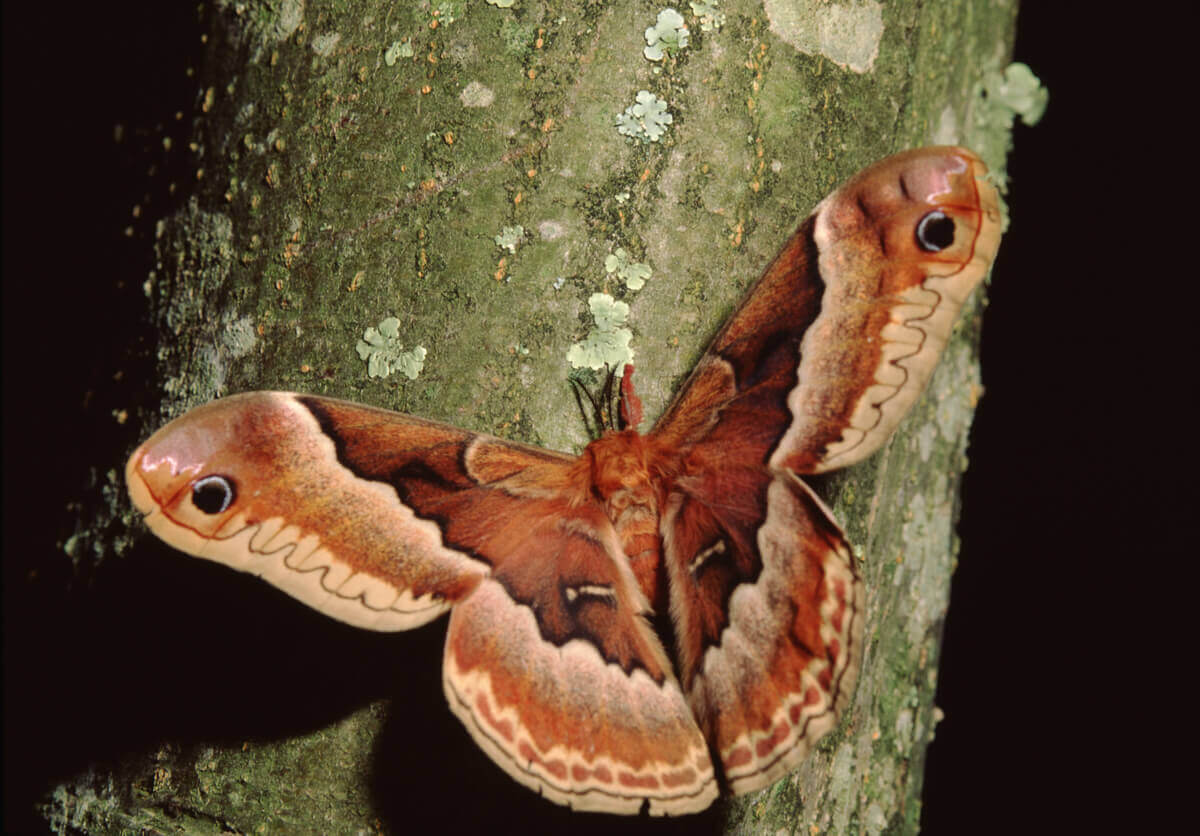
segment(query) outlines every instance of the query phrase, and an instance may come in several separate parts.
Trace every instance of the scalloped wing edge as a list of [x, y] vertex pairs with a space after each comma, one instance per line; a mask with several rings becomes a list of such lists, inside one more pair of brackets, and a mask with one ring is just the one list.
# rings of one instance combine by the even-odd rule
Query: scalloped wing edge
[[[689, 814], [709, 807], [719, 792], [707, 746], [673, 676], [657, 684], [640, 668], [628, 673], [602, 658], [594, 644], [574, 639], [557, 648], [542, 637], [532, 610], [513, 601], [498, 581], [487, 579], [451, 613], [443, 669], [444, 692], [450, 707], [482, 750], [513, 779], [554, 802], [577, 810], [632, 815], [646, 808], [651, 816]], [[469, 655], [467, 632], [490, 626], [491, 641], [508, 645], [490, 658], [499, 676], [506, 674], [498, 659], [517, 658], [531, 677], [554, 676], [544, 684], [557, 687], [572, 697], [599, 700], [596, 711], [640, 725], [645, 735], [666, 734], [660, 751], [683, 751], [677, 762], [657, 758], [637, 764], [622, 761], [614, 750], [605, 752], [602, 732], [591, 738], [594, 750], [586, 752], [559, 742], [541, 746], [522, 718], [522, 710], [561, 712], [562, 724], [581, 720], [570, 715], [569, 699], [552, 705], [527, 706], [505, 700], [486, 666], [459, 665], [459, 655]]]

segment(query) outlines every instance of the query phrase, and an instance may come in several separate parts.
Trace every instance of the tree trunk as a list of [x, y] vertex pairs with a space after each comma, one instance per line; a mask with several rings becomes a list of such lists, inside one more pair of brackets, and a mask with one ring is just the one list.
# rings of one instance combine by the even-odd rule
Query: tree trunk
[[[691, 42], [659, 63], [642, 56], [658, 8], [646, 4], [517, 0], [512, 9], [462, 0], [426, 3], [223, 0], [212, 9], [195, 136], [198, 186], [189, 207], [163, 221], [148, 293], [159, 336], [157, 381], [162, 407], [142, 411], [146, 429], [220, 394], [251, 389], [301, 390], [361, 401], [561, 450], [579, 450], [588, 440], [568, 383], [567, 351], [589, 329], [588, 297], [602, 290], [629, 303], [639, 390], [650, 425], [742, 294], [818, 199], [860, 167], [902, 148], [945, 142], [967, 144], [1002, 172], [1009, 125], [985, 118], [976, 83], [1009, 60], [1016, 3], [723, 1], [724, 24], [707, 32], [684, 6]], [[472, 829], [517, 819], [531, 833], [563, 826], [567, 814], [512, 782], [478, 753], [441, 702], [439, 625], [396, 636], [364, 635], [310, 613], [254, 580], [186, 559], [146, 538], [134, 549], [133, 564], [158, 567], [141, 583], [160, 648], [148, 686], [166, 695], [147, 734], [57, 787], [43, 809], [54, 828], [84, 832], [396, 832], [425, 827]], [[937, 720], [934, 696], [941, 631], [956, 548], [957, 497], [972, 410], [981, 387], [975, 348], [983, 302], [975, 297], [926, 394], [883, 453], [818, 485], [858, 550], [869, 599], [865, 660], [849, 716], [799, 769], [775, 786], [675, 824], [692, 832], [914, 832], [919, 822], [923, 763]], [[371, 377], [355, 346], [387, 317], [399, 319], [397, 342], [428, 351], [418, 377]], [[653, 143], [621, 135], [615, 121], [642, 89], [665, 101], [674, 120]], [[643, 289], [631, 291], [603, 263], [619, 247], [653, 270]], [[658, 825], [576, 815], [573, 829]], [[495, 239], [517, 225], [523, 229], [511, 252]]]

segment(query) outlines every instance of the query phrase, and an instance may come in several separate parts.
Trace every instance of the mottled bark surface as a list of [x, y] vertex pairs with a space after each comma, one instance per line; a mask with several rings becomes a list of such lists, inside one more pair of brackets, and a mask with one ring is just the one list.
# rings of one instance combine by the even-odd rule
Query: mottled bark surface
[[[195, 134], [198, 187], [190, 205], [160, 224], [157, 267], [145, 285], [160, 341], [144, 429], [222, 393], [260, 388], [303, 390], [363, 401], [563, 450], [579, 450], [587, 439], [567, 382], [567, 351], [590, 327], [587, 297], [603, 290], [630, 304], [639, 390], [652, 423], [726, 315], [801, 218], [837, 183], [867, 163], [902, 148], [941, 142], [965, 143], [1002, 168], [1008, 124], [988, 122], [974, 92], [981, 77], [1007, 63], [1016, 9], [1014, 2], [723, 2], [724, 25], [707, 33], [684, 7], [692, 38], [686, 49], [655, 64], [641, 54], [659, 7], [633, 2], [418, 3], [251, 1], [212, 7]], [[519, 821], [530, 832], [562, 827], [568, 816], [510, 781], [475, 749], [443, 704], [439, 675], [442, 622], [403, 636], [364, 635], [308, 611], [255, 581], [183, 557], [143, 537], [127, 560], [158, 570], [123, 573], [145, 601], [143, 626], [159, 651], [134, 687], [163, 690], [164, 702], [136, 695], [154, 716], [122, 752], [107, 752], [44, 798], [44, 817], [56, 830], [86, 832], [395, 832]], [[859, 551], [868, 594], [867, 655], [849, 716], [800, 769], [772, 788], [674, 824], [575, 816], [572, 829], [625, 827], [735, 833], [910, 833], [918, 827], [924, 754], [934, 732], [938, 650], [955, 552], [956, 498], [970, 420], [980, 384], [975, 348], [982, 304], [976, 296], [925, 395], [891, 444], [869, 461], [818, 484]], [[420, 377], [370, 378], [354, 346], [387, 316], [399, 318], [399, 341], [428, 350]], [[659, 142], [643, 143], [618, 134], [614, 120], [644, 88], [667, 102], [674, 121]], [[620, 246], [654, 271], [636, 293], [603, 269], [604, 257]], [[525, 235], [513, 253], [496, 245], [503, 228], [521, 225]], [[114, 485], [107, 500], [129, 511]]]

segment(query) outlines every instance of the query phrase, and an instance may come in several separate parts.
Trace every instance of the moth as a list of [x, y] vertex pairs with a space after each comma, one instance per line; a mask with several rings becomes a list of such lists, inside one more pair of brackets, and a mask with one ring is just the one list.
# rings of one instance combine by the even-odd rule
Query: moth
[[965, 298], [988, 271], [1001, 238], [998, 199], [980, 159], [962, 148], [933, 147], [896, 154], [860, 172], [822, 201], [803, 221], [713, 340], [690, 377], [650, 432], [610, 431], [573, 456], [354, 403], [292, 393], [256, 392], [219, 399], [167, 424], [134, 452], [125, 467], [129, 494], [154, 534], [184, 552], [255, 574], [331, 617], [382, 632], [415, 628], [450, 610], [442, 673], [446, 699], [475, 741], [508, 775], [552, 801], [583, 810], [678, 815], [707, 808], [722, 788], [737, 795], [765, 787], [791, 770], [835, 723], [851, 699], [862, 653], [865, 595], [850, 545], [827, 507], [801, 477], [853, 465], [879, 448], [926, 385]]

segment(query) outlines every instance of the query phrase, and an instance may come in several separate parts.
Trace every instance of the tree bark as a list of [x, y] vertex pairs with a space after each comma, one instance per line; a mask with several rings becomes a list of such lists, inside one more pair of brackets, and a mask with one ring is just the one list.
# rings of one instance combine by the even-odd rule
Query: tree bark
[[[212, 8], [195, 141], [197, 189], [186, 209], [162, 221], [148, 294], [160, 341], [145, 429], [223, 393], [254, 389], [302, 390], [371, 403], [561, 450], [580, 450], [587, 440], [567, 380], [566, 352], [588, 329], [587, 299], [602, 290], [630, 303], [639, 390], [649, 427], [744, 291], [815, 202], [858, 168], [899, 149], [944, 141], [969, 145], [1002, 171], [1009, 125], [981, 117], [976, 82], [1008, 63], [1016, 3], [722, 1], [723, 26], [706, 32], [684, 6], [692, 37], [686, 48], [658, 63], [643, 58], [644, 33], [659, 9], [645, 4], [517, 0], [513, 9], [462, 0], [428, 4], [250, 0]], [[192, 679], [195, 691], [180, 703], [193, 720], [156, 722], [156, 738], [97, 761], [47, 797], [43, 813], [54, 828], [80, 832], [399, 832], [424, 826], [478, 827], [519, 816], [530, 832], [563, 826], [566, 814], [513, 783], [476, 751], [440, 701], [440, 625], [399, 636], [364, 636], [308, 612], [255, 582], [142, 541], [136, 551], [167, 566], [161, 629], [189, 651], [156, 670], [171, 696]], [[674, 823], [690, 832], [909, 833], [918, 829], [924, 756], [937, 722], [934, 699], [940, 638], [955, 557], [958, 488], [980, 378], [976, 350], [983, 304], [976, 295], [926, 394], [882, 453], [817, 485], [858, 549], [869, 598], [865, 660], [849, 715], [800, 768], [769, 790], [719, 804], [699, 818]], [[372, 378], [355, 348], [365, 329], [397, 316], [401, 342], [428, 350], [419, 378]], [[666, 101], [674, 120], [660, 141], [644, 143], [619, 134], [614, 120], [644, 88]], [[644, 289], [630, 291], [602, 265], [618, 246], [653, 269]], [[572, 829], [656, 826], [661, 823], [576, 815]], [[494, 239], [518, 224], [525, 234], [512, 253]]]

